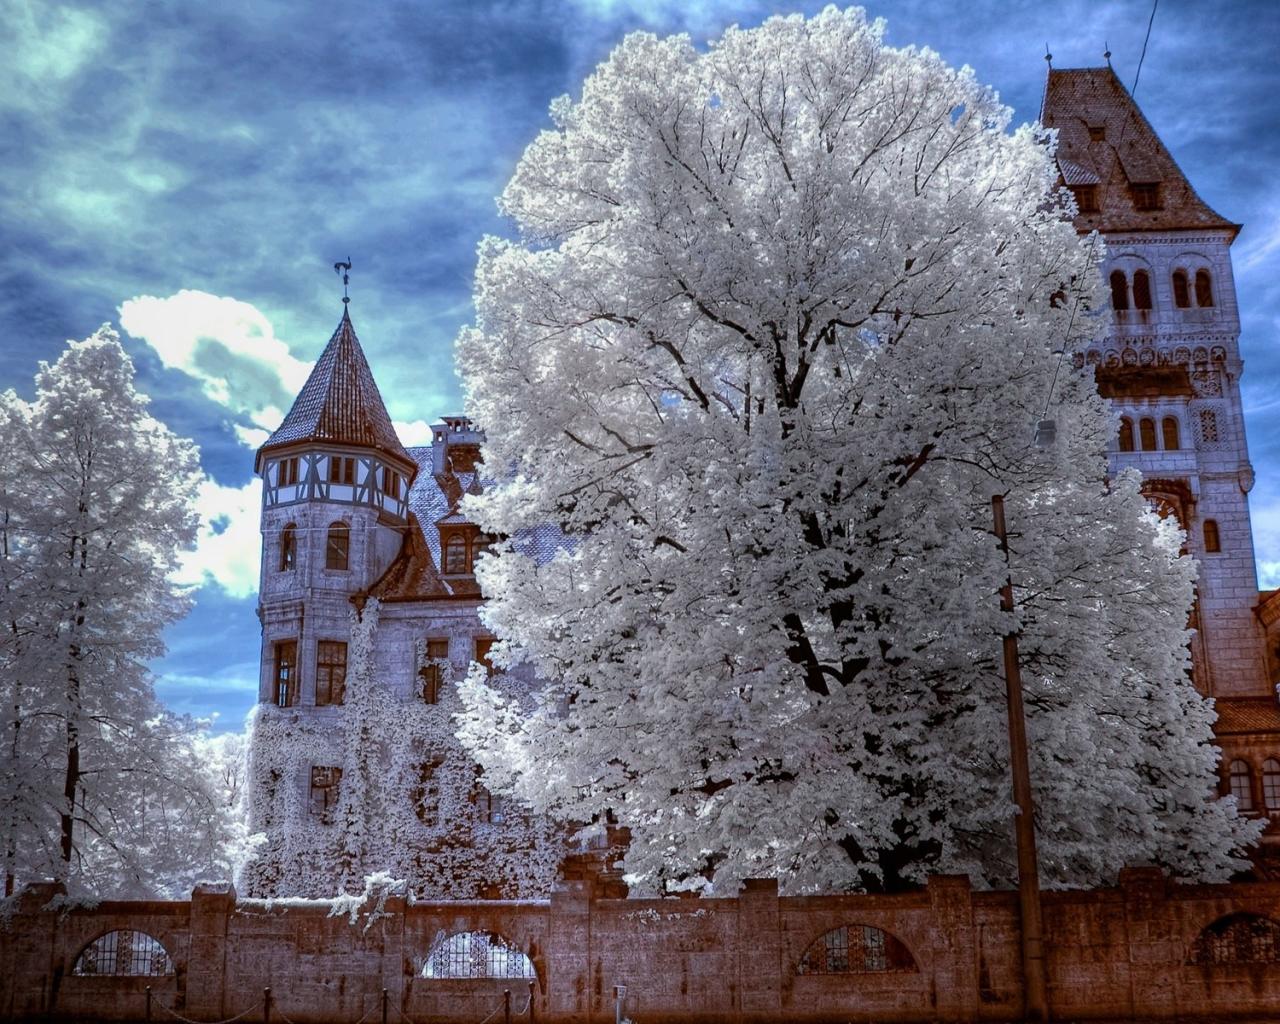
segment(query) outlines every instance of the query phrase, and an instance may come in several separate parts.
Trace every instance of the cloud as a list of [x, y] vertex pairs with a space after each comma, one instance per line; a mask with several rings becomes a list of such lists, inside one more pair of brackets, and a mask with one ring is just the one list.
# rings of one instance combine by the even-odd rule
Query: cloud
[[184, 557], [175, 581], [182, 585], [195, 586], [214, 584], [234, 598], [250, 597], [257, 592], [260, 566], [260, 549], [259, 520], [261, 500], [261, 482], [256, 478], [240, 487], [227, 487], [207, 478], [200, 486], [198, 500], [201, 522], [196, 547]]

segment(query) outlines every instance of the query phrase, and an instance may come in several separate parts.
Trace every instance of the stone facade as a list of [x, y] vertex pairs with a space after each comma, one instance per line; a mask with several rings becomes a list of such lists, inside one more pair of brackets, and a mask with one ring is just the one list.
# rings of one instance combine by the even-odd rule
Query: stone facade
[[[749, 882], [737, 900], [625, 900], [602, 898], [586, 881], [563, 884], [547, 900], [408, 903], [398, 897], [345, 914], [324, 902], [239, 900], [227, 887], [198, 888], [188, 903], [106, 903], [92, 909], [46, 910], [52, 887], [28, 889], [0, 937], [0, 1020], [60, 1020], [145, 1020], [149, 985], [152, 1020], [263, 1020], [268, 997], [272, 1019], [309, 1024], [379, 1020], [471, 1024], [487, 1019], [576, 1024], [613, 1020], [621, 985], [621, 1014], [648, 1024], [1015, 1021], [1021, 1012], [1017, 894], [972, 891], [964, 877], [934, 877], [918, 892], [886, 896], [780, 897], [773, 881]], [[1172, 886], [1154, 869], [1125, 871], [1117, 888], [1044, 896], [1051, 1019], [1066, 1021], [1274, 1021], [1280, 1001], [1280, 883]], [[173, 969], [153, 977], [77, 973], [83, 951], [120, 928], [148, 934], [167, 950]], [[500, 958], [452, 960], [443, 954], [465, 934], [487, 936], [485, 949], [508, 947]]]

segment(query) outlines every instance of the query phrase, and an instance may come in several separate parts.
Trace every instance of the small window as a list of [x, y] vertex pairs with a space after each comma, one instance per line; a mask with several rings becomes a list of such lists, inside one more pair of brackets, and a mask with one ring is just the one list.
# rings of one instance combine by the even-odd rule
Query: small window
[[1217, 553], [1221, 551], [1219, 529], [1215, 520], [1211, 519], [1206, 519], [1203, 525], [1204, 549], [1208, 553]]
[[295, 524], [291, 523], [285, 526], [281, 533], [279, 571], [289, 571], [295, 569], [297, 550], [296, 529]]
[[338, 767], [329, 767], [313, 766], [311, 770], [310, 785], [309, 814], [324, 824], [331, 824], [339, 796], [342, 769]]
[[421, 696], [425, 704], [437, 704], [444, 681], [445, 662], [447, 663], [450, 643], [447, 639], [428, 639], [426, 647], [426, 664], [418, 671], [422, 682]]
[[298, 482], [298, 457], [291, 457], [280, 461], [278, 472], [278, 486], [295, 486]]
[[1199, 413], [1201, 441], [1208, 443], [1215, 443], [1219, 441], [1219, 434], [1216, 413], [1213, 409], [1202, 409]]
[[1189, 283], [1187, 273], [1180, 269], [1173, 272], [1172, 281], [1174, 303], [1177, 308], [1189, 308], [1191, 304], [1190, 299]]
[[474, 660], [484, 666], [489, 677], [494, 675], [495, 669], [490, 657], [490, 652], [495, 640], [490, 637], [477, 637], [474, 642], [475, 646], [475, 653]]
[[1264, 807], [1268, 810], [1280, 810], [1280, 762], [1273, 758], [1269, 758], [1263, 762], [1262, 770], [1263, 792]]
[[73, 971], [78, 976], [130, 976], [161, 977], [175, 974], [174, 966], [170, 957], [161, 943], [147, 933], [128, 929], [108, 932], [88, 944], [78, 958]]
[[1154, 420], [1147, 418], [1140, 419], [1139, 428], [1141, 447], [1143, 451], [1152, 451], [1157, 450], [1156, 435], [1156, 430]]
[[1104, 125], [1090, 125], [1088, 128], [1089, 138], [1091, 142], [1102, 141], [1106, 139], [1106, 131]]
[[350, 531], [348, 526], [340, 521], [330, 525], [328, 529], [326, 549], [326, 569], [345, 571], [349, 568], [349, 549]]
[[1197, 307], [1209, 308], [1214, 306], [1211, 278], [1209, 271], [1202, 269], [1196, 272], [1195, 279], [1195, 298]]
[[1162, 207], [1159, 183], [1140, 183], [1131, 185], [1131, 196], [1135, 210], [1142, 211], [1155, 211]]
[[467, 571], [466, 560], [466, 542], [460, 534], [451, 534], [446, 541], [445, 554], [445, 562], [444, 573], [449, 574], [462, 574]]
[[1135, 449], [1135, 443], [1132, 419], [1126, 417], [1122, 417], [1120, 422], [1119, 441], [1119, 450], [1122, 452], [1133, 452]]
[[1176, 417], [1163, 417], [1162, 424], [1162, 437], [1164, 449], [1168, 451], [1176, 451], [1180, 449], [1179, 425]]
[[1111, 271], [1109, 279], [1110, 284], [1113, 310], [1121, 311], [1129, 310], [1128, 285], [1125, 274], [1119, 270]]
[[333, 484], [352, 485], [354, 481], [354, 457], [331, 456], [329, 460], [329, 481]]
[[449, 641], [446, 637], [439, 639], [428, 639], [427, 644], [426, 656], [430, 660], [444, 661], [448, 659], [449, 653]]
[[1153, 305], [1150, 283], [1150, 278], [1147, 272], [1143, 270], [1136, 270], [1133, 277], [1133, 285], [1134, 307], [1139, 310], [1151, 310]]
[[297, 645], [295, 640], [276, 642], [274, 650], [275, 702], [280, 707], [289, 707], [297, 704]]
[[1094, 185], [1073, 186], [1072, 192], [1080, 214], [1099, 213], [1098, 186]]
[[413, 803], [415, 814], [424, 826], [433, 827], [439, 823], [440, 793], [439, 774], [444, 762], [443, 756], [435, 755], [420, 765], [418, 771], [418, 780], [413, 793]]
[[501, 797], [490, 792], [484, 785], [477, 783], [473, 795], [473, 802], [477, 808], [478, 818], [483, 822], [489, 824], [502, 824], [505, 820], [505, 813]]
[[1236, 798], [1238, 807], [1241, 811], [1251, 811], [1254, 807], [1252, 788], [1252, 775], [1250, 767], [1245, 761], [1237, 759], [1231, 762], [1229, 768], [1229, 793]]
[[388, 467], [384, 467], [383, 472], [383, 490], [388, 496], [398, 499], [400, 496], [400, 474]]
[[347, 668], [347, 644], [343, 642], [322, 640], [317, 643], [316, 690], [316, 702], [318, 706], [344, 704], [345, 680]]

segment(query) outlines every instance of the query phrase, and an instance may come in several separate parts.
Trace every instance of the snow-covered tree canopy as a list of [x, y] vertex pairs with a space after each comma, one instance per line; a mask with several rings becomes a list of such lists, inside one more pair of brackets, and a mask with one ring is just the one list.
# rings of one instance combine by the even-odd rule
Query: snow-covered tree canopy
[[[641, 888], [732, 888], [745, 876], [778, 875], [791, 890], [895, 887], [934, 871], [963, 871], [986, 883], [1010, 883], [1014, 865], [1000, 636], [1020, 626], [1043, 872], [1050, 884], [1099, 884], [1132, 859], [1152, 858], [1185, 876], [1221, 878], [1237, 864], [1231, 852], [1254, 834], [1228, 802], [1212, 802], [1211, 712], [1185, 675], [1194, 564], [1177, 554], [1181, 537], [1146, 511], [1135, 476], [1105, 482], [1110, 417], [1092, 385], [1054, 352], [1082, 344], [1101, 254], [1074, 233], [1044, 135], [1032, 126], [1007, 132], [1009, 113], [988, 90], [929, 51], [888, 49], [861, 11], [828, 9], [815, 18], [773, 18], [756, 30], [730, 30], [704, 53], [683, 37], [629, 36], [584, 84], [580, 100], [553, 103], [554, 127], [529, 146], [501, 200], [522, 241], [484, 243], [476, 281], [477, 324], [458, 341], [469, 414], [488, 429], [487, 463], [504, 481], [469, 506], [486, 530], [506, 535], [554, 521], [573, 543], [543, 566], [509, 546], [479, 568], [500, 658], [530, 660], [547, 683], [532, 715], [505, 701], [473, 672], [461, 732], [487, 772], [541, 811], [584, 823], [610, 808], [633, 835], [626, 868]], [[1001, 613], [997, 592], [1008, 570], [990, 530], [992, 494], [1007, 495], [1017, 615]], [[1059, 429], [1056, 449], [1042, 452], [1031, 441], [1047, 402]]]

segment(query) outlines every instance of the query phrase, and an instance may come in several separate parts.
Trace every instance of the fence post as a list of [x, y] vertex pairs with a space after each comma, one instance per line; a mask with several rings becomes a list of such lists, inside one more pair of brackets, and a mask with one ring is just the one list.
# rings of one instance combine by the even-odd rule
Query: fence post
[[384, 987], [382, 990], [381, 1005], [381, 1016], [382, 1024], [387, 1024], [388, 1018], [388, 989]]
[[534, 997], [535, 985], [535, 981], [528, 981], [528, 994], [527, 1013], [529, 1021], [532, 1023], [535, 1019]]
[[263, 1018], [264, 1024], [270, 1024], [271, 996], [271, 991], [270, 987], [264, 988]]
[[148, 984], [145, 989], [145, 1020], [149, 1023], [152, 1019], [152, 987]]
[[504, 989], [504, 1024], [511, 1024], [511, 994], [510, 989]]

